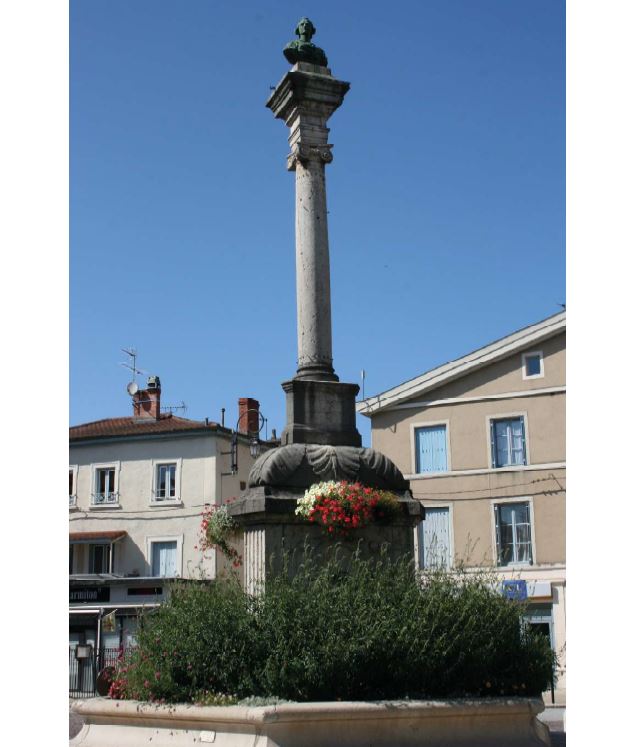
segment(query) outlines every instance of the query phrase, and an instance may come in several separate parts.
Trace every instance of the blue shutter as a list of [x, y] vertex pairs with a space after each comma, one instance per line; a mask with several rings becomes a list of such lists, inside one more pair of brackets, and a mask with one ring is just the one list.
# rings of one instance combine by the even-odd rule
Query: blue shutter
[[416, 469], [418, 473], [429, 472], [442, 472], [447, 471], [447, 452], [446, 425], [440, 425], [438, 426], [430, 426], [417, 429], [416, 433], [417, 445], [417, 460]]

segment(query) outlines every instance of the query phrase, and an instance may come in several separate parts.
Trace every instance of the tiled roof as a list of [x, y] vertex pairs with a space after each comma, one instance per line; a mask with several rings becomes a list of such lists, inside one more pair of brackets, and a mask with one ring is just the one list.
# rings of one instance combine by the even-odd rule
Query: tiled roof
[[224, 430], [217, 423], [192, 420], [175, 416], [171, 413], [161, 414], [160, 419], [127, 417], [110, 418], [69, 427], [69, 437], [71, 441], [85, 439], [157, 434], [207, 429], [211, 431]]

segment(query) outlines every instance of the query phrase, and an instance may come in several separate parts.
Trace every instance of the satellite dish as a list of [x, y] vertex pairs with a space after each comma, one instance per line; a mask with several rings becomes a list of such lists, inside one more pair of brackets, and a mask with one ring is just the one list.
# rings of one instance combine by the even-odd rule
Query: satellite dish
[[127, 385], [127, 391], [130, 396], [132, 396], [137, 393], [139, 389], [138, 385], [134, 380]]

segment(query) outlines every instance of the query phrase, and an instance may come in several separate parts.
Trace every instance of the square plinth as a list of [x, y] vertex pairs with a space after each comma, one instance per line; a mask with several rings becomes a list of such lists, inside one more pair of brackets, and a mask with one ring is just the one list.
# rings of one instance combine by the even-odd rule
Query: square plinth
[[352, 531], [349, 537], [336, 539], [324, 533], [322, 528], [296, 515], [297, 500], [304, 495], [304, 491], [287, 491], [264, 487], [249, 489], [235, 502], [228, 506], [228, 511], [240, 527], [234, 546], [242, 556], [243, 581], [245, 589], [251, 593], [257, 593], [269, 574], [279, 574], [285, 562], [288, 570], [293, 576], [307, 551], [320, 563], [337, 555], [345, 567], [353, 554], [358, 551], [363, 559], [379, 558], [383, 551], [393, 560], [404, 558], [414, 559], [414, 531], [423, 514], [422, 505], [407, 492], [399, 496], [402, 514], [388, 523], [374, 523]]

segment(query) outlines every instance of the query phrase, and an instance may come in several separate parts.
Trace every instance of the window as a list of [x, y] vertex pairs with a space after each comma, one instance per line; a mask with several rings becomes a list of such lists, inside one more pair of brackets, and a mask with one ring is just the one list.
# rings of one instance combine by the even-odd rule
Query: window
[[497, 565], [502, 566], [514, 564], [532, 564], [532, 548], [530, 506], [528, 502], [520, 502], [518, 503], [502, 503], [494, 505], [497, 553]]
[[73, 569], [74, 549], [74, 545], [70, 544], [69, 545], [69, 575], [73, 575]]
[[77, 467], [69, 467], [69, 507], [73, 507], [76, 506], [76, 473]]
[[552, 612], [551, 605], [528, 605], [524, 618], [525, 622], [529, 625], [531, 629], [543, 635], [549, 642], [551, 647], [554, 648]]
[[425, 507], [425, 519], [418, 524], [419, 565], [420, 569], [439, 568], [448, 568], [450, 564], [450, 531], [449, 508]]
[[416, 462], [415, 467], [417, 473], [434, 472], [444, 472], [448, 470], [447, 446], [447, 426], [443, 424], [420, 427], [415, 429], [415, 448]]
[[111, 572], [111, 546], [108, 544], [93, 544], [89, 546], [89, 574], [101, 574]]
[[177, 575], [177, 540], [171, 541], [153, 541], [151, 544], [151, 569], [152, 576], [159, 577], [173, 577]]
[[495, 468], [518, 465], [526, 465], [526, 446], [524, 417], [520, 416], [515, 418], [491, 420], [491, 436], [492, 466]]
[[116, 487], [116, 470], [114, 466], [109, 466], [95, 469], [95, 491], [93, 494], [93, 504], [106, 504], [118, 502], [118, 495]]
[[176, 500], [176, 463], [169, 463], [167, 464], [158, 464], [156, 468], [156, 486], [154, 499], [158, 501], [171, 500]]
[[523, 379], [541, 378], [544, 377], [544, 370], [543, 355], [541, 351], [523, 353], [522, 357], [522, 363]]

